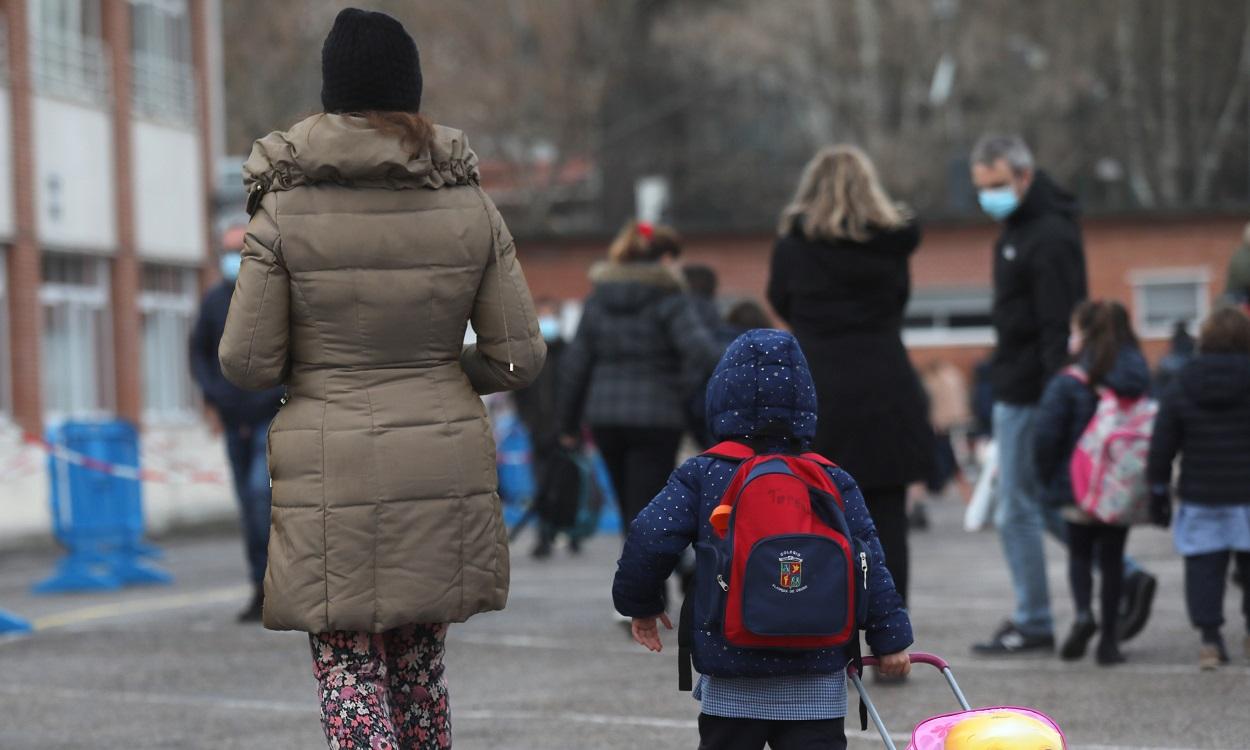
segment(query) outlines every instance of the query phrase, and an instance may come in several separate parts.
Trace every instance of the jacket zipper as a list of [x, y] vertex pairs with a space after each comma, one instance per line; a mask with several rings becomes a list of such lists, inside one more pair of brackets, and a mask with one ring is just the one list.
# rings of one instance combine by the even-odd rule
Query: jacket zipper
[[869, 567], [866, 552], [860, 551], [860, 558], [861, 568], [863, 579], [863, 586], [866, 592], [868, 588], [868, 575]]

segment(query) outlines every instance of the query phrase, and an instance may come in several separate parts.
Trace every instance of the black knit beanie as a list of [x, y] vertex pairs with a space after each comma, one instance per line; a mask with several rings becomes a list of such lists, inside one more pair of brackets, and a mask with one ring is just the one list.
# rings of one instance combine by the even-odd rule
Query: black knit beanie
[[420, 108], [423, 82], [416, 44], [398, 20], [384, 13], [348, 8], [339, 13], [324, 43], [322, 51], [322, 106], [327, 113], [361, 112], [373, 110], [417, 113]]

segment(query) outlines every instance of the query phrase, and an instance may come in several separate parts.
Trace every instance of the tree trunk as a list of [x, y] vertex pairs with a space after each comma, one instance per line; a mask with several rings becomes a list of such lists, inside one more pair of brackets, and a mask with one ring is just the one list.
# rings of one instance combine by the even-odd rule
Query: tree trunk
[[1162, 6], [1160, 72], [1161, 96], [1161, 145], [1159, 153], [1159, 192], [1163, 204], [1172, 207], [1178, 206], [1181, 201], [1180, 172], [1181, 162], [1180, 113], [1177, 54], [1180, 41], [1178, 35], [1178, 0], [1164, 0]]
[[1119, 100], [1124, 120], [1124, 133], [1128, 164], [1127, 169], [1130, 190], [1140, 205], [1145, 208], [1153, 208], [1156, 204], [1155, 193], [1146, 167], [1144, 136], [1136, 67], [1133, 57], [1132, 20], [1131, 14], [1136, 4], [1130, 0], [1121, 0], [1118, 7], [1114, 39], [1119, 77]]
[[1243, 22], [1243, 38], [1230, 90], [1210, 135], [1205, 142], [1205, 147], [1199, 159], [1194, 184], [1192, 202], [1197, 205], [1204, 205], [1210, 200], [1213, 184], [1222, 162], [1222, 156], [1237, 119], [1245, 106], [1247, 67], [1250, 62], [1250, 0], [1246, 1]]
[[859, 41], [860, 88], [861, 114], [858, 124], [862, 142], [869, 151], [875, 151], [874, 146], [882, 140], [884, 128], [884, 96], [881, 70], [880, 19], [877, 0], [855, 0], [855, 11]]

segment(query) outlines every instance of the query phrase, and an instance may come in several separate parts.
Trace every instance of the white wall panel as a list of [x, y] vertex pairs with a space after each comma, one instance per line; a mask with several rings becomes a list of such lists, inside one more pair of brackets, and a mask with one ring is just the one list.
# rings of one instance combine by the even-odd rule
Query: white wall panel
[[114, 158], [110, 116], [104, 111], [66, 101], [36, 96], [34, 103], [35, 175], [39, 241], [47, 248], [99, 251], [114, 251], [117, 244], [117, 231], [115, 219]]
[[196, 132], [136, 120], [132, 125], [133, 171], [138, 253], [145, 258], [186, 262], [198, 264], [204, 260], [205, 216], [205, 200], [199, 136]]

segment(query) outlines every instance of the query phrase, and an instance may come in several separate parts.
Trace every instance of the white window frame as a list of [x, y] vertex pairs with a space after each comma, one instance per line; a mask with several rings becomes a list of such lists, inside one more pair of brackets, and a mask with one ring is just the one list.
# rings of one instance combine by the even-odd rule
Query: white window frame
[[72, 341], [83, 333], [83, 315], [98, 314], [102, 337], [96, 342], [98, 362], [86, 361], [81, 347], [73, 346], [69, 349], [70, 364], [66, 368], [70, 374], [90, 373], [93, 378], [102, 373], [104, 377], [96, 378], [93, 386], [95, 399], [86, 398], [86, 389], [71, 383], [75, 393], [70, 397], [70, 402], [94, 400], [97, 404], [93, 407], [72, 406], [67, 410], [57, 408], [47, 391], [49, 378], [54, 364], [47, 355], [45, 332], [41, 333], [41, 352], [46, 419], [52, 423], [65, 419], [94, 418], [107, 418], [115, 413], [116, 401], [114, 367], [115, 355], [112, 337], [112, 318], [110, 302], [110, 267], [107, 259], [73, 254], [68, 258], [95, 265], [97, 277], [93, 285], [83, 285], [53, 281], [41, 281], [39, 295], [41, 321], [49, 306], [65, 306]]
[[133, 23], [142, 23], [143, 35], [149, 42], [147, 49], [139, 49], [140, 34], [136, 28], [132, 36], [131, 58], [133, 67], [132, 100], [136, 112], [142, 116], [174, 124], [193, 124], [196, 111], [196, 95], [194, 73], [191, 57], [192, 32], [189, 3], [185, 0], [130, 0]]
[[1206, 266], [1163, 268], [1138, 270], [1130, 273], [1128, 279], [1133, 291], [1133, 312], [1134, 324], [1138, 332], [1143, 338], [1155, 340], [1167, 340], [1172, 334], [1175, 321], [1152, 325], [1146, 322], [1146, 291], [1147, 287], [1174, 284], [1194, 284], [1198, 291], [1196, 316], [1191, 327], [1195, 327], [1209, 314], [1211, 307], [1210, 283], [1213, 276], [1210, 267]]
[[10, 325], [7, 274], [7, 250], [0, 253], [0, 421], [11, 419], [13, 406], [11, 384], [12, 365], [11, 354], [11, 329]]
[[181, 276], [187, 288], [180, 292], [141, 290], [137, 298], [137, 306], [141, 316], [140, 338], [142, 387], [145, 395], [151, 392], [154, 386], [148, 382], [149, 369], [147, 339], [148, 316], [162, 314], [182, 317], [184, 325], [179, 335], [174, 337], [174, 352], [166, 352], [174, 359], [163, 369], [166, 377], [180, 379], [188, 398], [181, 408], [150, 408], [146, 402], [143, 407], [144, 422], [154, 424], [189, 424], [198, 421], [199, 405], [197, 391], [190, 371], [188, 347], [199, 304], [195, 268], [157, 264], [146, 264], [171, 269]]
[[[108, 104], [111, 76], [110, 60], [102, 36], [103, 10], [100, 0], [31, 0], [29, 16], [31, 44], [32, 79], [36, 89], [43, 93], [87, 104], [102, 106]], [[62, 13], [67, 21], [63, 24], [44, 23], [49, 15], [58, 16]]]
[[[995, 333], [992, 325], [982, 326], [955, 327], [940, 324], [927, 327], [908, 327], [904, 321], [902, 335], [905, 346], [921, 348], [946, 347], [975, 347], [992, 346], [995, 342]], [[983, 313], [988, 315], [992, 312], [993, 300], [992, 287], [928, 287], [913, 291], [912, 296], [905, 314], [913, 312], [912, 304], [922, 299], [926, 293], [952, 296], [961, 294], [986, 300], [987, 306], [983, 309], [978, 306], [975, 310], [970, 306], [965, 310], [954, 304], [944, 305], [945, 311], [939, 309], [934, 311], [934, 318], [947, 319], [953, 314], [964, 313]]]

